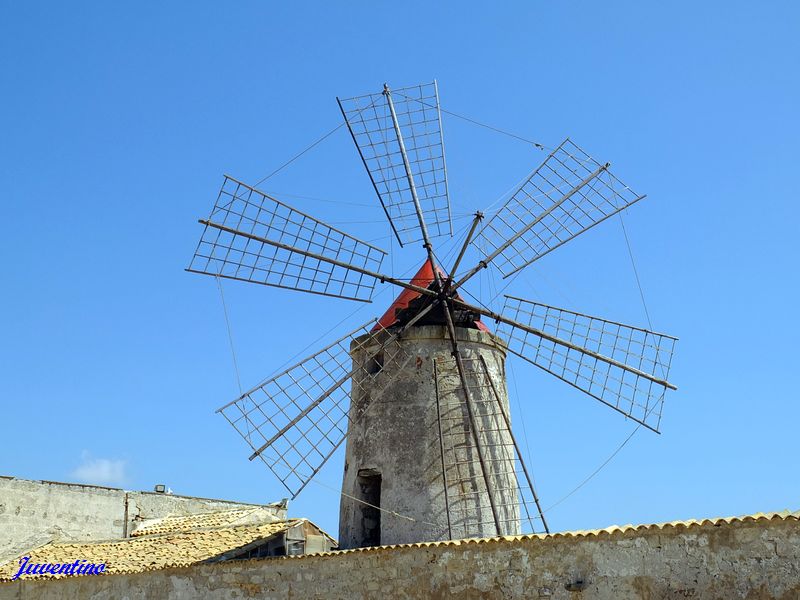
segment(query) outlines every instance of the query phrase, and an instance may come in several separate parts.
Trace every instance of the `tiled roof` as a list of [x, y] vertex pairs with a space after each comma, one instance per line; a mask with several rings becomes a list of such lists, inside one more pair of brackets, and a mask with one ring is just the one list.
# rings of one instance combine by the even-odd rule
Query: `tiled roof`
[[262, 523], [272, 521], [277, 521], [273, 513], [266, 509], [258, 507], [236, 509], [199, 514], [172, 516], [146, 521], [131, 533], [131, 537], [138, 537], [145, 535], [192, 531], [192, 530], [231, 526], [258, 522]]
[[[185, 566], [210, 559], [274, 535], [304, 521], [302, 518], [273, 523], [199, 529], [189, 531], [147, 535], [129, 539], [95, 542], [52, 542], [23, 554], [30, 557], [29, 563], [73, 563], [82, 559], [95, 564], [106, 563], [105, 574], [132, 573], [171, 567]], [[16, 559], [0, 567], [0, 581], [10, 580], [19, 569], [20, 561]], [[49, 574], [43, 575], [23, 575], [25, 579], [35, 578], [54, 579], [70, 576]]]
[[[184, 566], [210, 559], [287, 529], [305, 520], [296, 519], [277, 523], [197, 530], [179, 533], [156, 534], [123, 540], [104, 542], [66, 543], [51, 543], [26, 553], [32, 563], [73, 562], [82, 558], [95, 563], [106, 562], [106, 573], [130, 573]], [[662, 530], [699, 528], [705, 526], [728, 526], [742, 523], [772, 521], [794, 522], [800, 525], [800, 511], [783, 511], [721, 518], [675, 521], [657, 524], [613, 526], [601, 529], [553, 533], [429, 542], [374, 547], [283, 557], [292, 560], [315, 556], [331, 556], [357, 552], [376, 553], [394, 549], [513, 543], [525, 540], [546, 540], [572, 538], [598, 538]], [[8, 581], [18, 569], [18, 561], [0, 566], [0, 581]], [[62, 578], [68, 575], [48, 575], [37, 578]], [[26, 575], [26, 579], [38, 576]]]
[[[800, 511], [791, 512], [786, 510], [779, 512], [759, 513], [735, 517], [724, 517], [708, 519], [694, 519], [653, 524], [613, 526], [602, 529], [569, 531], [567, 532], [531, 534], [515, 536], [503, 536], [487, 538], [476, 538], [392, 545], [331, 551], [330, 553], [338, 554], [356, 552], [373, 552], [399, 548], [422, 548], [444, 546], [455, 546], [471, 544], [485, 544], [511, 542], [522, 540], [542, 540], [572, 538], [586, 538], [621, 535], [631, 532], [642, 533], [655, 530], [686, 529], [704, 526], [720, 526], [741, 523], [778, 520], [800, 522]], [[289, 558], [303, 558], [299, 556]], [[303, 556], [314, 556], [309, 554]]]

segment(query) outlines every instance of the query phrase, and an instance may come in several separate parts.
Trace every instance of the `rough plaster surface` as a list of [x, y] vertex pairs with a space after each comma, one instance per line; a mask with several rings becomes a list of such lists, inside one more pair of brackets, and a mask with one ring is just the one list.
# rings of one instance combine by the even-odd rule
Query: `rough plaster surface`
[[[445, 328], [437, 326], [412, 327], [399, 342], [410, 359], [407, 363], [387, 362], [377, 374], [369, 375], [357, 366], [367, 364], [378, 347], [377, 341], [371, 346], [361, 347], [365, 336], [354, 341], [352, 356], [359, 384], [354, 385], [340, 509], [339, 543], [341, 548], [361, 547], [365, 505], [351, 498], [366, 500], [358, 480], [359, 472], [381, 473], [380, 543], [385, 545], [449, 539], [443, 477], [441, 439], [445, 439], [451, 521], [454, 537], [485, 537], [498, 535], [471, 434], [460, 382]], [[503, 535], [519, 534], [519, 527], [513, 447], [507, 431], [502, 431], [495, 395], [487, 380], [481, 356], [507, 415], [509, 410], [505, 378], [505, 348], [492, 334], [459, 327], [457, 333], [480, 430], [488, 432], [482, 436]], [[387, 391], [373, 401], [369, 396], [370, 389], [382, 387], [380, 379], [389, 377], [392, 382]], [[459, 476], [467, 486], [477, 482], [477, 494], [460, 494]], [[443, 431], [440, 439], [437, 415], [441, 413]], [[458, 447], [458, 458], [453, 458], [452, 447]], [[437, 375], [434, 379], [434, 361]]]
[[[143, 492], [130, 492], [114, 488], [0, 477], [0, 561], [18, 555], [26, 549], [44, 544], [54, 539], [69, 540], [102, 540], [123, 538], [132, 531], [137, 523], [143, 520], [173, 515], [193, 514], [253, 506], [234, 502]], [[275, 509], [284, 519], [286, 512]]]
[[493, 540], [455, 545], [405, 546], [304, 557], [233, 561], [131, 575], [95, 576], [44, 582], [29, 581], [0, 584], [0, 600], [70, 600], [74, 599], [179, 600], [198, 598], [213, 600], [308, 598], [343, 599], [548, 598], [552, 600], [702, 599], [707, 600], [797, 600], [800, 596], [800, 523], [796, 520], [769, 520], [673, 527], [586, 536], [558, 536], [542, 539]]

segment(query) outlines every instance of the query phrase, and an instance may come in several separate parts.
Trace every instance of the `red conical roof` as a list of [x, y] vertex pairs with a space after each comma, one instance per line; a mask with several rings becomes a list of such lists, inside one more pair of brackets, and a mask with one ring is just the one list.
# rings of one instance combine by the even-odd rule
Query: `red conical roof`
[[[395, 324], [397, 320], [397, 312], [408, 307], [409, 303], [421, 296], [419, 292], [409, 289], [403, 289], [387, 310], [374, 326], [372, 331], [376, 331], [384, 328], [388, 328]], [[419, 287], [427, 288], [434, 282], [433, 267], [429, 259], [427, 259], [417, 273], [410, 281], [410, 283]], [[483, 331], [490, 331], [481, 321], [477, 320], [474, 323], [477, 328]], [[446, 279], [446, 275], [437, 266], [437, 271], [441, 279]], [[456, 293], [456, 298], [462, 298]]]

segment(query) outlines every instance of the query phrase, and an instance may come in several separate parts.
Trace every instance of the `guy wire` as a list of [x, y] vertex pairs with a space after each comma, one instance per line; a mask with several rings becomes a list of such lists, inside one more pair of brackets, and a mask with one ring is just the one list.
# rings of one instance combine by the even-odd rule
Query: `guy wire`
[[215, 276], [220, 294], [227, 331], [234, 369], [240, 396], [244, 393], [243, 392], [235, 349], [232, 331], [222, 285], [221, 279], [218, 273]]

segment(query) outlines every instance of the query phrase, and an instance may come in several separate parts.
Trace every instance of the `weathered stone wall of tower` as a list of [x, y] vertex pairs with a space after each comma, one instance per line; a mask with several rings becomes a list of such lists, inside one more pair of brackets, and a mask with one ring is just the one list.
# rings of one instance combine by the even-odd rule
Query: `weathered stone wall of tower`
[[[352, 357], [355, 366], [372, 363], [372, 375], [365, 375], [355, 384], [351, 407], [352, 423], [348, 437], [340, 514], [339, 542], [341, 548], [449, 539], [451, 527], [454, 537], [489, 536], [497, 534], [466, 412], [458, 376], [445, 329], [438, 326], [413, 327], [404, 334], [401, 344], [410, 359], [405, 365], [371, 360], [375, 347], [358, 348], [364, 340], [355, 340]], [[502, 534], [515, 534], [518, 529], [513, 454], [508, 437], [498, 425], [497, 399], [482, 370], [484, 364], [507, 415], [508, 403], [505, 381], [505, 348], [492, 334], [472, 329], [458, 328], [459, 347], [464, 358], [478, 420], [493, 469], [490, 479], [503, 527]], [[391, 378], [392, 383], [379, 398], [371, 398], [370, 389], [383, 387], [377, 378]], [[449, 495], [445, 498], [442, 439], [445, 443]], [[472, 479], [479, 489], [461, 489], [458, 495], [459, 480]], [[448, 528], [446, 503], [449, 499], [452, 520]], [[453, 464], [462, 462], [460, 475]], [[369, 377], [376, 378], [375, 385], [370, 385]], [[511, 465], [502, 465], [503, 460], [511, 461]], [[367, 405], [369, 409], [357, 419]], [[440, 417], [443, 430], [440, 437]]]

